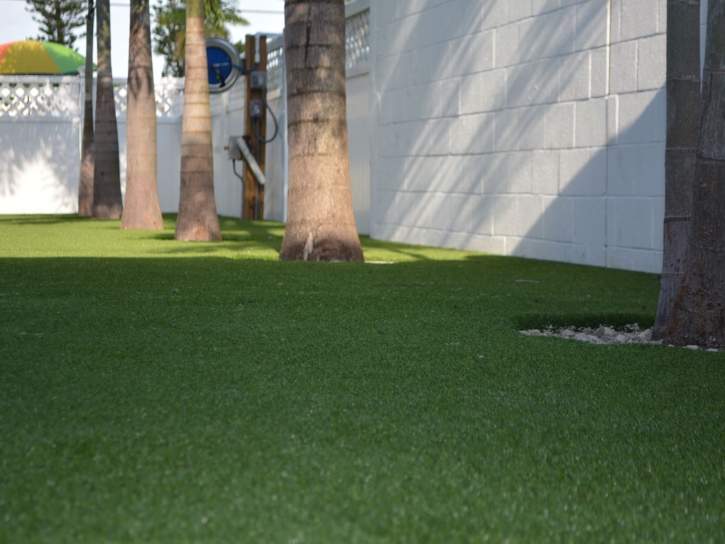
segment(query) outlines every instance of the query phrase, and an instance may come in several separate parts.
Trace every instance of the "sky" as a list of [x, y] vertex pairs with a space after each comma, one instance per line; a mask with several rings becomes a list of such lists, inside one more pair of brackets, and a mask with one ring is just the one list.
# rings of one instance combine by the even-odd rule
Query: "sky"
[[[281, 33], [284, 26], [284, 0], [238, 0], [238, 5], [244, 18], [250, 22], [249, 26], [243, 27], [239, 26], [230, 28], [233, 42], [243, 38], [247, 34], [265, 33], [270, 34]], [[24, 0], [0, 0], [0, 10], [4, 13], [0, 20], [0, 44], [37, 37], [39, 25], [32, 18], [32, 14], [27, 12], [25, 8], [26, 4]], [[127, 74], [129, 23], [129, 0], [111, 0], [111, 13], [112, 67], [114, 77], [125, 78]], [[162, 57], [154, 56], [154, 77], [160, 77], [163, 66]], [[83, 55], [85, 50], [84, 41], [80, 39], [75, 42], [75, 48]], [[265, 11], [274, 13], [255, 13], [255, 11]], [[157, 0], [151, 0], [153, 6]]]

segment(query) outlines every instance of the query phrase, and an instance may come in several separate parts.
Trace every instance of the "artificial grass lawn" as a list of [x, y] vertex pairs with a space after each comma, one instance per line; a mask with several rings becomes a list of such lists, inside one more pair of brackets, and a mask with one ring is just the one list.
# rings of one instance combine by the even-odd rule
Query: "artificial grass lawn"
[[396, 261], [391, 265], [276, 262], [284, 226], [224, 219], [222, 244], [174, 243], [171, 215], [163, 232], [121, 232], [117, 221], [102, 222], [72, 217], [0, 217], [0, 542], [24, 543], [351, 542], [725, 542], [725, 355], [649, 345], [607, 346], [519, 335], [517, 326], [592, 321], [652, 323], [659, 279], [653, 275], [363, 240], [367, 260]]

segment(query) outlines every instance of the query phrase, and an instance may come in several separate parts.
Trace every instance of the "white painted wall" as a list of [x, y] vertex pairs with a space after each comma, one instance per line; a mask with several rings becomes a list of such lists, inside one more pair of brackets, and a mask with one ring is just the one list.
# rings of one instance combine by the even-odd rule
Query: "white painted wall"
[[372, 205], [371, 233], [376, 238], [602, 266], [656, 272], [661, 268], [664, 181], [666, 1], [656, 0], [414, 0], [403, 2], [373, 0], [371, 181]]

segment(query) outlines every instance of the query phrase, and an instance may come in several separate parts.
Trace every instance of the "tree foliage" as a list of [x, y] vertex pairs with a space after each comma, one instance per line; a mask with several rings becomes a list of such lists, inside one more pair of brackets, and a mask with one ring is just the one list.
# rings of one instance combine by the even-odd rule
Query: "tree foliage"
[[[165, 58], [164, 76], [183, 77], [185, 72], [186, 6], [186, 0], [165, 0], [162, 5], [153, 7], [154, 12], [155, 24], [153, 31], [154, 47], [154, 52]], [[248, 21], [242, 17], [237, 7], [235, 0], [205, 0], [205, 36], [229, 39], [230, 35], [228, 26], [233, 25], [249, 25]]]
[[55, 42], [73, 48], [77, 36], [73, 33], [74, 29], [84, 26], [86, 22], [85, 18], [87, 7], [83, 0], [26, 0], [26, 10], [34, 14], [32, 19], [40, 25], [40, 34], [34, 39]]

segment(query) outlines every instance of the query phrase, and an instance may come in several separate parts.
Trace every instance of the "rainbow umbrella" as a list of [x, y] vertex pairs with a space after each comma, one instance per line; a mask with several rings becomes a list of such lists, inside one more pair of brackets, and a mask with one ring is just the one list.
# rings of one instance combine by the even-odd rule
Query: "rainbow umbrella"
[[4, 44], [0, 44], [0, 74], [7, 74], [78, 75], [78, 67], [85, 66], [85, 58], [69, 48], [58, 43], [32, 40], [24, 40]]

